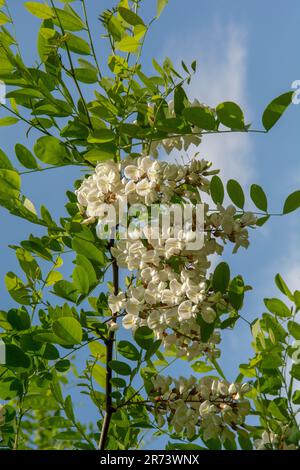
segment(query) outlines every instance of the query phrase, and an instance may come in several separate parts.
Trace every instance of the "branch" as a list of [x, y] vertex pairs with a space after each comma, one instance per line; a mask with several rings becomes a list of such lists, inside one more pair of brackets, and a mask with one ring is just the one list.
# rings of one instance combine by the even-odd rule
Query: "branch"
[[[85, 109], [86, 115], [87, 116], [90, 128], [93, 129], [93, 127], [86, 103], [80, 87], [76, 77], [75, 71], [73, 63], [72, 58], [67, 42], [65, 42], [66, 49], [71, 71], [70, 75], [71, 75], [75, 84]], [[55, 6], [53, 0], [49, 0], [52, 6], [60, 26], [63, 35], [65, 35], [65, 31], [60, 18], [58, 14]]]
[[100, 78], [102, 78], [102, 76], [99, 64], [95, 50], [93, 41], [90, 29], [87, 12], [85, 2], [85, 0], [82, 0], [82, 4], [84, 13], [85, 20], [87, 28], [89, 39], [92, 52], [97, 68], [99, 75]]
[[[106, 396], [105, 411], [106, 413], [104, 419], [101, 433], [99, 443], [99, 450], [104, 450], [106, 446], [107, 439], [112, 415], [115, 410], [112, 405], [112, 386], [111, 382], [112, 376], [112, 370], [110, 366], [110, 363], [113, 357], [113, 348], [114, 344], [115, 332], [111, 330], [109, 332], [108, 338], [106, 341], [107, 354], [106, 359]], [[119, 270], [115, 257], [112, 263], [113, 277], [114, 295], [117, 295], [119, 290]], [[110, 244], [110, 248], [112, 248], [114, 243], [112, 239]], [[117, 316], [117, 312], [113, 316], [113, 320], [115, 321]]]

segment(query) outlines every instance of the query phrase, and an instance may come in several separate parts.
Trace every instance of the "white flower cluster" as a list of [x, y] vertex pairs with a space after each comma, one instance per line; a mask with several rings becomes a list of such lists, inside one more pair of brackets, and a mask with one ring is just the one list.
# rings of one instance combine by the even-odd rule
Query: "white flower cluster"
[[6, 411], [5, 406], [0, 404], [0, 426], [2, 426], [5, 422], [5, 415]]
[[204, 160], [199, 160], [193, 159], [190, 165], [178, 165], [154, 160], [149, 157], [140, 157], [136, 159], [124, 159], [121, 164], [110, 161], [104, 162], [97, 165], [94, 173], [83, 181], [80, 187], [76, 192], [77, 197], [80, 207], [84, 210], [87, 217], [93, 217], [97, 218], [102, 216], [102, 210], [101, 206], [103, 203], [115, 205], [116, 209], [118, 205], [126, 197], [127, 204], [142, 203], [148, 205], [157, 202], [169, 202], [175, 194], [182, 196], [189, 196], [190, 192], [183, 187], [184, 183], [192, 185], [198, 188], [202, 191], [208, 191], [209, 187], [209, 180], [205, 177], [208, 173], [210, 163]]
[[[220, 342], [220, 336], [218, 332], [213, 330], [208, 340], [202, 342], [201, 331], [198, 321], [200, 316], [205, 323], [209, 324], [213, 323], [216, 317], [216, 308], [221, 307], [226, 307], [226, 301], [222, 297], [209, 289], [205, 273], [210, 264], [207, 259], [208, 244], [201, 250], [193, 252], [185, 250], [184, 242], [172, 239], [162, 240], [147, 239], [147, 244], [140, 241], [120, 241], [111, 250], [119, 266], [138, 271], [136, 283], [129, 287], [126, 293], [120, 293], [116, 296], [109, 296], [109, 306], [114, 314], [123, 310], [127, 313], [123, 319], [123, 327], [134, 330], [142, 326], [147, 326], [154, 331], [155, 337], [162, 340], [164, 346], [168, 349], [172, 348], [176, 350], [177, 356], [186, 356], [189, 360], [204, 353], [217, 357], [220, 353], [214, 346]], [[173, 256], [177, 257], [175, 266], [169, 263]]]
[[295, 444], [287, 443], [287, 439], [291, 431], [287, 428], [282, 430], [283, 431], [280, 435], [275, 433], [271, 431], [263, 431], [260, 439], [255, 439], [254, 444], [256, 450], [296, 450], [299, 448]]
[[[221, 295], [211, 290], [209, 276], [207, 272], [210, 266], [208, 256], [222, 253], [224, 243], [228, 241], [235, 243], [235, 250], [240, 246], [248, 247], [248, 232], [246, 227], [255, 224], [256, 219], [251, 213], [237, 214], [233, 205], [226, 208], [218, 206], [216, 212], [210, 213], [207, 204], [204, 204], [204, 243], [202, 248], [193, 250], [187, 247], [195, 234], [192, 216], [189, 228], [180, 231], [174, 236], [174, 227], [168, 229], [167, 237], [158, 237], [148, 225], [139, 229], [138, 234], [129, 231], [127, 239], [117, 240], [111, 250], [112, 255], [116, 258], [118, 266], [135, 272], [135, 276], [127, 292], [109, 296], [109, 307], [113, 313], [124, 314], [123, 322], [124, 328], [134, 330], [141, 326], [147, 326], [153, 330], [156, 338], [161, 339], [166, 348], [175, 350], [178, 356], [185, 356], [189, 359], [205, 354], [216, 357], [219, 353], [216, 347], [220, 340], [219, 333], [212, 328], [210, 336], [202, 340], [200, 323], [213, 324], [216, 318], [218, 309], [223, 310], [230, 307]], [[209, 192], [210, 183], [207, 176], [216, 172], [209, 171], [210, 163], [204, 160], [193, 159], [189, 165], [178, 165], [157, 161], [147, 156], [134, 159], [124, 159], [122, 163], [106, 162], [97, 165], [94, 174], [84, 180], [77, 192], [78, 201], [81, 209], [88, 219], [98, 220], [98, 228], [101, 224], [101, 204], [104, 202], [115, 206], [125, 198], [129, 205], [140, 203], [146, 205], [172, 202], [175, 196], [187, 201], [196, 195], [201, 202], [201, 191]]]
[[[198, 146], [201, 142], [201, 135], [202, 129], [201, 129], [193, 125], [192, 129], [192, 133], [181, 136], [172, 136], [172, 135], [167, 138], [160, 140], [152, 141], [149, 154], [157, 158], [159, 153], [158, 151], [159, 147], [163, 147], [164, 151], [169, 155], [173, 149], [180, 151], [187, 151], [192, 144]], [[174, 101], [170, 100], [168, 104], [168, 118], [176, 117], [174, 109]], [[203, 106], [196, 98], [194, 101], [189, 103], [189, 107], [199, 107]], [[152, 124], [154, 117], [153, 117], [150, 108], [150, 117], [149, 121], [151, 125]]]
[[94, 173], [83, 181], [79, 189], [76, 193], [79, 205], [85, 212], [85, 214], [89, 219], [96, 220], [96, 218], [103, 217], [102, 208], [102, 204], [112, 204], [117, 210], [121, 199], [124, 195], [124, 186], [121, 180], [119, 165], [111, 161], [108, 161], [102, 164], [98, 164], [95, 169]]
[[222, 442], [229, 440], [233, 437], [230, 428], [234, 429], [243, 424], [246, 416], [249, 412], [250, 408], [249, 400], [244, 399], [244, 394], [250, 390], [250, 384], [231, 383], [208, 377], [204, 377], [197, 381], [196, 377], [174, 379], [170, 377], [157, 376], [152, 379], [153, 389], [150, 396], [154, 404], [154, 414], [160, 427], [164, 425], [166, 420], [171, 427], [178, 433], [185, 432], [188, 438], [193, 438], [199, 431], [200, 426], [204, 440], [219, 437]]
[[236, 218], [236, 208], [230, 204], [226, 209], [218, 204], [217, 207], [218, 212], [215, 212], [210, 215], [207, 222], [215, 237], [220, 237], [225, 244], [227, 239], [235, 244], [234, 251], [235, 253], [240, 246], [246, 248], [249, 246], [247, 226], [255, 225], [257, 220], [256, 216], [250, 212], [246, 212], [240, 217]]

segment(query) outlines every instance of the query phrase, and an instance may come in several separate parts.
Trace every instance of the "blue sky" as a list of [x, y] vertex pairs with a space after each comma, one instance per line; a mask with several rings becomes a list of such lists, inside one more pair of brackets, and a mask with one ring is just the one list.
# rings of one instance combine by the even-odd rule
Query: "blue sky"
[[[247, 120], [256, 128], [261, 128], [260, 118], [267, 103], [276, 96], [290, 89], [292, 81], [300, 79], [300, 65], [297, 48], [300, 41], [300, 3], [296, 0], [259, 1], [221, 0], [170, 0], [169, 4], [158, 22], [154, 24], [144, 49], [144, 63], [147, 71], [151, 72], [151, 61], [153, 57], [161, 61], [167, 55], [178, 65], [183, 58], [187, 63], [195, 59], [198, 63], [198, 72], [188, 91], [189, 95], [213, 106], [224, 100], [237, 101], [244, 108]], [[212, 161], [215, 167], [221, 168], [224, 179], [235, 178], [242, 182], [247, 192], [252, 183], [262, 184], [268, 196], [270, 211], [280, 212], [286, 196], [300, 187], [299, 131], [300, 117], [300, 106], [293, 105], [275, 128], [267, 135], [251, 135], [207, 136], [199, 149], [202, 157]], [[225, 251], [225, 258], [231, 265], [233, 274], [242, 274], [248, 284], [253, 285], [253, 291], [247, 294], [243, 315], [251, 320], [263, 313], [263, 298], [277, 295], [273, 280], [276, 273], [280, 272], [293, 289], [300, 289], [300, 224], [299, 211], [288, 216], [271, 219], [265, 227], [251, 232], [251, 243], [248, 250], [241, 250], [234, 256], [229, 249]], [[65, 201], [65, 192], [80, 174], [79, 170], [69, 168], [25, 176], [22, 181], [24, 191], [37, 207], [44, 203], [57, 218], [63, 214]], [[13, 251], [7, 249], [8, 244], [17, 243], [32, 233], [40, 233], [40, 229], [12, 216], [0, 208], [1, 221], [0, 246], [0, 307], [5, 310], [14, 305], [5, 290], [3, 279], [7, 270], [18, 271]], [[241, 322], [234, 331], [224, 334], [222, 364], [229, 378], [234, 379], [238, 372], [238, 364], [246, 360], [251, 352], [250, 337], [247, 325]], [[16, 21], [17, 34], [26, 62], [33, 65], [36, 57], [35, 44], [39, 21], [22, 8], [23, 0], [8, 0], [11, 11]], [[13, 160], [14, 146], [18, 141], [32, 148], [34, 133], [27, 141], [22, 123], [10, 128], [0, 128], [0, 146]], [[112, 6], [115, 2], [86, 0], [97, 46], [100, 62], [106, 51], [105, 41], [99, 36], [99, 25], [96, 19], [101, 9]], [[156, 0], [146, 0], [144, 10], [149, 19], [155, 10]], [[65, 269], [70, 271], [70, 266], [67, 262]], [[7, 114], [0, 110], [1, 117]]]

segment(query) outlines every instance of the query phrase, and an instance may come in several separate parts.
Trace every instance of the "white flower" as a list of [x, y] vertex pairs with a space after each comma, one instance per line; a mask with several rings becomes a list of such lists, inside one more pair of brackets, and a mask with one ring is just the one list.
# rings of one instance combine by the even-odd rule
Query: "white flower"
[[137, 181], [142, 177], [143, 173], [143, 171], [136, 166], [134, 165], [127, 165], [124, 170], [124, 174], [126, 178], [133, 181]]
[[137, 316], [138, 316], [139, 313], [142, 307], [142, 304], [138, 300], [133, 297], [128, 300], [127, 301], [125, 306], [126, 312], [132, 315]]
[[178, 310], [179, 319], [182, 320], [187, 320], [193, 317], [193, 305], [191, 301], [189, 300], [183, 302], [179, 305]]
[[201, 311], [201, 315], [203, 319], [206, 323], [213, 323], [216, 317], [216, 313], [213, 308], [206, 306], [208, 307], [204, 307]]
[[144, 197], [148, 195], [148, 193], [152, 190], [150, 181], [146, 178], [143, 178], [142, 180], [138, 182], [136, 186], [136, 190], [137, 194]]
[[208, 400], [204, 400], [206, 401], [202, 402], [199, 408], [200, 417], [201, 416], [202, 416], [210, 412], [210, 401]]
[[111, 294], [108, 299], [108, 304], [113, 314], [115, 313], [119, 313], [123, 308], [125, 304], [125, 294], [121, 292], [119, 294], [115, 295]]
[[137, 317], [134, 315], [130, 314], [126, 314], [123, 319], [122, 322], [124, 328], [127, 329], [134, 329], [134, 328], [136, 325], [137, 321]]
[[119, 325], [114, 321], [112, 319], [109, 323], [108, 321], [108, 326], [111, 331], [115, 332], [119, 329]]

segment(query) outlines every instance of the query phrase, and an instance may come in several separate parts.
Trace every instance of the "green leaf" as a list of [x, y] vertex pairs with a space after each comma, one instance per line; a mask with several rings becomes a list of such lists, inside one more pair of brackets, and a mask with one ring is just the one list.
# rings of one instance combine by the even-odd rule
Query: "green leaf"
[[97, 264], [104, 265], [105, 265], [105, 260], [104, 253], [97, 248], [93, 243], [84, 239], [78, 237], [74, 237], [72, 241], [72, 247], [77, 253], [82, 255], [91, 260], [93, 260], [97, 262]]
[[64, 145], [60, 141], [60, 140], [54, 137], [50, 136], [44, 136], [39, 138], [36, 143], [34, 147], [34, 151], [38, 159], [45, 163], [53, 165], [62, 164], [68, 161], [68, 153]]
[[154, 339], [153, 331], [148, 327], [146, 326], [142, 326], [136, 330], [134, 334], [134, 338], [137, 344], [142, 348], [146, 350], [150, 349], [153, 343]]
[[[54, 103], [48, 104], [37, 104], [34, 108], [34, 114], [37, 116], [43, 115], [47, 115], [51, 117], [69, 117], [72, 113], [72, 107], [67, 103], [61, 100], [56, 99]], [[39, 122], [36, 122], [37, 125], [39, 125]]]
[[31, 324], [30, 316], [25, 308], [20, 308], [22, 309], [13, 309], [8, 312], [7, 316], [7, 320], [11, 325], [13, 328], [19, 331], [26, 330], [30, 328]]
[[284, 215], [285, 214], [292, 212], [296, 210], [300, 207], [300, 191], [295, 191], [288, 196], [284, 204], [283, 211]]
[[268, 131], [274, 126], [286, 110], [290, 104], [291, 104], [294, 92], [292, 91], [281, 95], [273, 100], [266, 108], [263, 114], [262, 121], [264, 128]]
[[0, 167], [1, 169], [14, 170], [14, 168], [10, 162], [10, 161], [4, 152], [0, 149]]
[[211, 358], [211, 362], [220, 376], [225, 380], [226, 380], [226, 379], [225, 375], [216, 359], [215, 358]]
[[126, 381], [124, 379], [117, 377], [115, 377], [111, 379], [111, 382], [114, 387], [121, 388], [125, 388], [126, 386]]
[[32, 154], [24, 145], [20, 144], [16, 144], [15, 148], [15, 152], [18, 159], [21, 164], [22, 165], [26, 168], [30, 169], [34, 169], [38, 168], [38, 165], [35, 158]]
[[297, 391], [294, 391], [292, 398], [292, 402], [295, 404], [298, 404], [299, 406], [300, 402], [300, 392], [299, 390], [295, 390]]
[[71, 301], [75, 303], [77, 299], [78, 293], [74, 284], [68, 281], [64, 280], [60, 280], [55, 283], [53, 289], [55, 294], [58, 296]]
[[19, 120], [18, 118], [12, 117], [8, 116], [10, 117], [6, 117], [0, 118], [0, 126], [10, 126], [16, 124]]
[[295, 379], [300, 380], [300, 364], [293, 364], [292, 368], [291, 369], [290, 375], [295, 378]]
[[275, 282], [279, 290], [285, 295], [293, 302], [294, 301], [294, 297], [287, 285], [279, 273], [275, 275]]
[[[188, 101], [186, 94], [182, 86], [179, 86], [175, 88], [174, 95], [174, 109], [176, 116], [181, 116], [183, 111], [185, 108]], [[163, 70], [161, 69], [162, 70], [162, 74], [163, 74]]]
[[71, 345], [77, 344], [81, 343], [82, 339], [82, 328], [79, 322], [75, 318], [71, 317], [61, 317], [53, 323], [52, 327], [55, 334], [61, 339], [65, 342]]
[[89, 143], [103, 143], [113, 141], [115, 138], [116, 137], [114, 132], [112, 130], [103, 128], [104, 129], [98, 129], [93, 132], [87, 139]]
[[23, 305], [30, 305], [31, 303], [31, 299], [30, 294], [28, 290], [20, 279], [12, 272], [8, 272], [5, 277], [5, 281], [6, 287], [9, 293], [14, 300], [19, 303]]
[[75, 68], [74, 71], [75, 76], [77, 80], [83, 83], [90, 84], [96, 83], [98, 80], [98, 74], [97, 70], [90, 69], [86, 68]]
[[156, 15], [157, 19], [159, 17], [166, 6], [168, 4], [169, 0], [157, 0], [157, 11]]
[[53, 344], [47, 343], [44, 350], [43, 355], [42, 355], [44, 359], [51, 360], [57, 360], [59, 357], [59, 352], [55, 346]]
[[81, 441], [82, 437], [80, 433], [75, 431], [69, 430], [67, 431], [63, 431], [56, 434], [53, 437], [54, 440], [71, 441]]
[[212, 280], [212, 286], [215, 291], [225, 293], [228, 287], [230, 279], [230, 270], [229, 265], [225, 262], [220, 262], [215, 269]]
[[54, 372], [53, 377], [53, 379], [50, 385], [53, 395], [58, 402], [62, 404], [64, 402], [60, 384], [57, 376], [56, 372]]
[[92, 376], [97, 383], [103, 388], [105, 389], [106, 385], [106, 369], [100, 365], [99, 364], [95, 364], [92, 369]]
[[70, 421], [63, 417], [59, 416], [53, 416], [46, 418], [41, 421], [41, 426], [42, 424], [43, 429], [62, 428], [67, 427], [65, 428], [69, 428], [72, 424], [71, 421]]
[[241, 364], [239, 368], [240, 371], [242, 375], [249, 378], [253, 378], [256, 377], [256, 371], [254, 367], [250, 367], [249, 364]]
[[227, 191], [230, 198], [235, 205], [240, 208], [243, 209], [245, 201], [243, 190], [241, 186], [236, 180], [230, 179], [227, 183]]
[[69, 343], [61, 339], [49, 330], [37, 330], [37, 333], [34, 334], [34, 341], [45, 343], [53, 343], [64, 346], [68, 346], [70, 344]]
[[197, 323], [200, 327], [200, 332], [201, 342], [203, 343], [207, 343], [212, 335], [215, 328], [215, 324], [214, 322], [210, 323], [208, 323], [202, 318], [201, 314], [198, 314], [196, 318], [196, 321]]
[[116, 43], [116, 49], [121, 51], [124, 52], [136, 52], [140, 45], [139, 41], [133, 36], [125, 36], [125, 37], [120, 40], [120, 41]]
[[217, 116], [221, 123], [227, 127], [236, 130], [245, 130], [245, 125], [243, 112], [237, 104], [233, 102], [223, 102], [218, 105], [216, 109]]
[[39, 18], [44, 19], [49, 19], [55, 17], [54, 13], [51, 8], [47, 5], [36, 2], [25, 2], [24, 7], [31, 13]]
[[[90, 55], [91, 53], [90, 44], [82, 38], [78, 36], [68, 33], [65, 41], [70, 51], [82, 55]], [[61, 47], [66, 47], [64, 43]]]
[[7, 367], [18, 368], [18, 367], [25, 368], [29, 368], [31, 364], [30, 358], [18, 347], [15, 345], [11, 344], [7, 344], [6, 347], [6, 365]]
[[89, 292], [90, 285], [89, 282], [89, 277], [85, 270], [82, 266], [76, 266], [73, 272], [72, 279], [73, 277], [73, 282], [75, 286], [79, 293], [86, 294]]
[[4, 12], [0, 11], [0, 26], [1, 26], [7, 23], [11, 23], [11, 20]]
[[133, 26], [140, 25], [144, 25], [144, 23], [142, 19], [135, 13], [127, 8], [122, 7], [118, 7], [118, 11], [121, 17], [129, 24]]
[[97, 278], [94, 267], [93, 266], [91, 262], [85, 257], [81, 255], [77, 255], [76, 259], [76, 263], [78, 267], [79, 266], [83, 268], [88, 276], [89, 286], [93, 286], [97, 284]]
[[[3, 400], [9, 400], [18, 396], [20, 397], [22, 395], [23, 387], [23, 382], [11, 376], [9, 377], [5, 376], [7, 377], [2, 377], [0, 384], [0, 398]], [[2, 367], [1, 370], [2, 372]]]
[[133, 344], [128, 341], [119, 341], [117, 348], [118, 352], [124, 357], [128, 359], [133, 361], [137, 361], [140, 359], [140, 355], [138, 350], [137, 349]]
[[71, 364], [69, 360], [65, 359], [61, 360], [60, 360], [55, 363], [55, 369], [59, 372], [67, 372], [70, 368]]
[[112, 370], [121, 375], [123, 375], [127, 376], [131, 374], [131, 368], [127, 363], [115, 360], [113, 360], [109, 362], [109, 365]]
[[294, 321], [289, 321], [288, 324], [288, 330], [293, 337], [297, 340], [300, 340], [300, 325]]
[[192, 368], [195, 372], [200, 373], [205, 373], [210, 371], [213, 370], [213, 367], [210, 366], [203, 361], [196, 361], [195, 363], [191, 365]]
[[106, 359], [107, 353], [106, 348], [103, 344], [99, 342], [94, 341], [89, 343], [89, 348], [91, 352], [92, 355], [98, 359], [103, 363], [106, 363]]
[[253, 202], [257, 208], [265, 212], [267, 212], [268, 204], [267, 198], [265, 193], [261, 186], [260, 186], [256, 184], [252, 184], [250, 190], [250, 195]]
[[86, 27], [82, 20], [81, 20], [79, 16], [75, 15], [74, 12], [64, 10], [57, 8], [56, 9], [56, 13], [54, 18], [53, 19], [54, 24], [59, 27], [62, 26], [64, 30], [69, 31], [80, 31], [84, 29], [86, 29]]
[[216, 175], [215, 174], [212, 178], [210, 185], [210, 191], [212, 199], [215, 204], [222, 204], [224, 199], [224, 187], [221, 179]]
[[65, 412], [67, 417], [73, 422], [75, 422], [76, 421], [74, 412], [73, 408], [72, 399], [70, 395], [68, 395], [65, 400], [64, 407]]
[[244, 297], [244, 293], [245, 289], [244, 282], [241, 276], [236, 276], [230, 283], [229, 288], [228, 297], [231, 304], [236, 310], [240, 310], [242, 308]]
[[113, 159], [115, 155], [115, 147], [113, 146], [107, 145], [105, 144], [100, 147], [102, 148], [96, 148], [89, 151], [84, 155], [85, 160], [93, 164], [97, 164], [98, 162], [102, 162], [104, 161]]
[[269, 220], [270, 216], [268, 215], [269, 216], [264, 216], [257, 219], [256, 224], [256, 225], [260, 227], [262, 226]]
[[240, 446], [242, 450], [252, 450], [253, 448], [253, 446], [250, 438], [247, 432], [239, 429], [238, 432], [238, 439]]
[[194, 107], [185, 108], [183, 112], [183, 116], [187, 121], [201, 129], [212, 131], [216, 129], [216, 122], [215, 117], [213, 111], [206, 107], [202, 106]]
[[269, 298], [271, 299], [266, 298], [264, 301], [265, 305], [270, 312], [281, 317], [289, 317], [291, 316], [291, 312], [287, 306], [279, 299], [273, 298]]
[[5, 169], [0, 169], [0, 177], [1, 193], [10, 193], [16, 196], [18, 196], [21, 185], [21, 180], [19, 175], [16, 171]]

